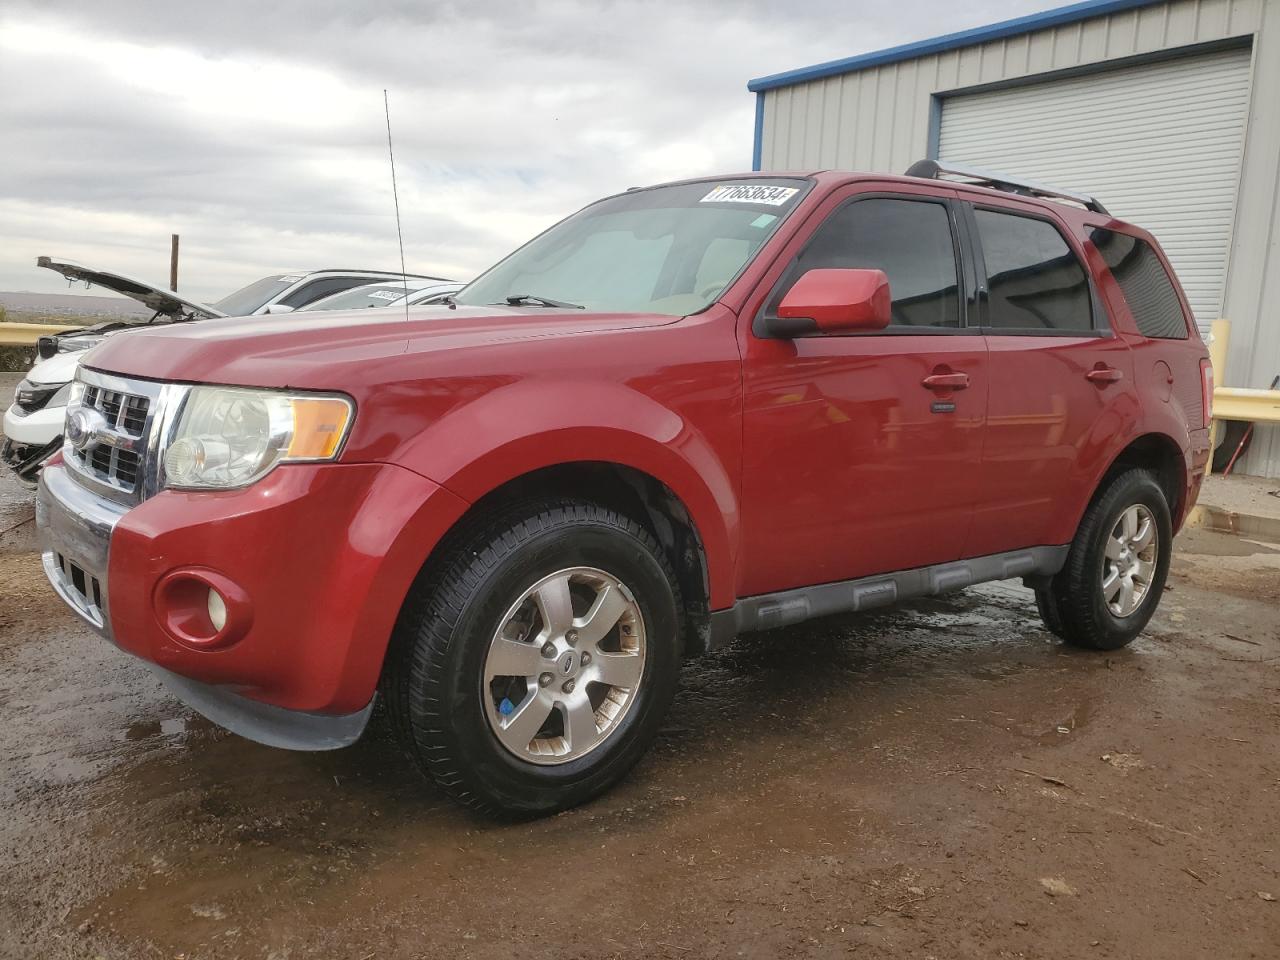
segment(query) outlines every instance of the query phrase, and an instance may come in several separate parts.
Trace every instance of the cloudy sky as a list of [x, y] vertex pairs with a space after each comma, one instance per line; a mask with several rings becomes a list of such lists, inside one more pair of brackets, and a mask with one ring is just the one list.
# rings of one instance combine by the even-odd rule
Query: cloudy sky
[[513, 247], [586, 202], [635, 184], [750, 168], [754, 98], [745, 90], [747, 79], [1057, 6], [1055, 0], [871, 0], [620, 2], [501, 0], [473, 4], [404, 0], [0, 0], [0, 290], [66, 292], [65, 280], [33, 266], [36, 255], [50, 254], [160, 282], [167, 281], [169, 234], [182, 234], [182, 291], [211, 301], [260, 276], [290, 269], [347, 266], [396, 269], [398, 262], [381, 93], [389, 89], [408, 269], [467, 279]]

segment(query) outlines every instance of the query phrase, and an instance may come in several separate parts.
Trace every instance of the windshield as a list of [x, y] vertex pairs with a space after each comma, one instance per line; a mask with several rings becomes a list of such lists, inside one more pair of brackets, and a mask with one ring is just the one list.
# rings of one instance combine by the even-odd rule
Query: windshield
[[[363, 286], [327, 297], [300, 309], [305, 311], [349, 309], [357, 309], [389, 305], [405, 296], [405, 284], [399, 283]], [[411, 282], [409, 286], [410, 291], [416, 289]]]
[[294, 283], [303, 278], [301, 275], [277, 275], [267, 277], [254, 282], [228, 295], [214, 304], [215, 308], [228, 316], [244, 316], [252, 314]]
[[538, 301], [569, 304], [600, 312], [644, 312], [683, 316], [707, 308], [745, 267], [804, 195], [808, 180], [771, 178], [684, 184], [632, 191], [591, 205], [532, 240], [455, 295], [455, 302], [467, 305], [518, 304], [538, 307]]

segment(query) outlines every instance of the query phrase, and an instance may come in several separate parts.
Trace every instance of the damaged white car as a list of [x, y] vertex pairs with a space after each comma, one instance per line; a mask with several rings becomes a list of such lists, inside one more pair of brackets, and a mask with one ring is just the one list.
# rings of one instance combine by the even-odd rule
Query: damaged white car
[[13, 402], [4, 415], [0, 457], [21, 479], [33, 482], [43, 463], [60, 448], [70, 385], [85, 351], [109, 337], [141, 326], [215, 318], [291, 312], [349, 290], [371, 284], [406, 283], [416, 290], [423, 286], [459, 288], [443, 278], [371, 270], [331, 269], [276, 274], [257, 280], [210, 305], [185, 298], [177, 293], [122, 274], [97, 270], [75, 263], [44, 256], [37, 258], [37, 265], [60, 273], [69, 280], [118, 292], [142, 303], [155, 313], [147, 320], [123, 319], [80, 329], [52, 330], [50, 335], [38, 338], [36, 362], [16, 390]]

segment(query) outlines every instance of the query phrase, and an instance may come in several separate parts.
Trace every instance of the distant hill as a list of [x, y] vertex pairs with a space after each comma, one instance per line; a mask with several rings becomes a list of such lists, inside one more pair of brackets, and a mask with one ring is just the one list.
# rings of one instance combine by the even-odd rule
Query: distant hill
[[124, 296], [102, 296], [63, 294], [52, 294], [0, 291], [0, 304], [10, 315], [10, 320], [27, 319], [18, 315], [41, 315], [61, 317], [149, 317], [151, 313], [145, 306]]

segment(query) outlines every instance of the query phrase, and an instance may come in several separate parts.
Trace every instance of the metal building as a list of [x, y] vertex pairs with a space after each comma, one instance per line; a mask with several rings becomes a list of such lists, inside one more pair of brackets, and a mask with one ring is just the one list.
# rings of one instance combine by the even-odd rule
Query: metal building
[[[1229, 356], [1219, 384], [1266, 388], [1280, 372], [1280, 0], [1089, 0], [1043, 13], [749, 81], [757, 97], [753, 169], [786, 170], [833, 168], [901, 173], [915, 160], [928, 157], [997, 170], [1099, 196], [1113, 214], [1148, 228], [1162, 241], [1179, 275], [1203, 331], [1218, 316], [1233, 321]], [[1248, 473], [1280, 477], [1280, 429], [1260, 428], [1242, 467]]]

